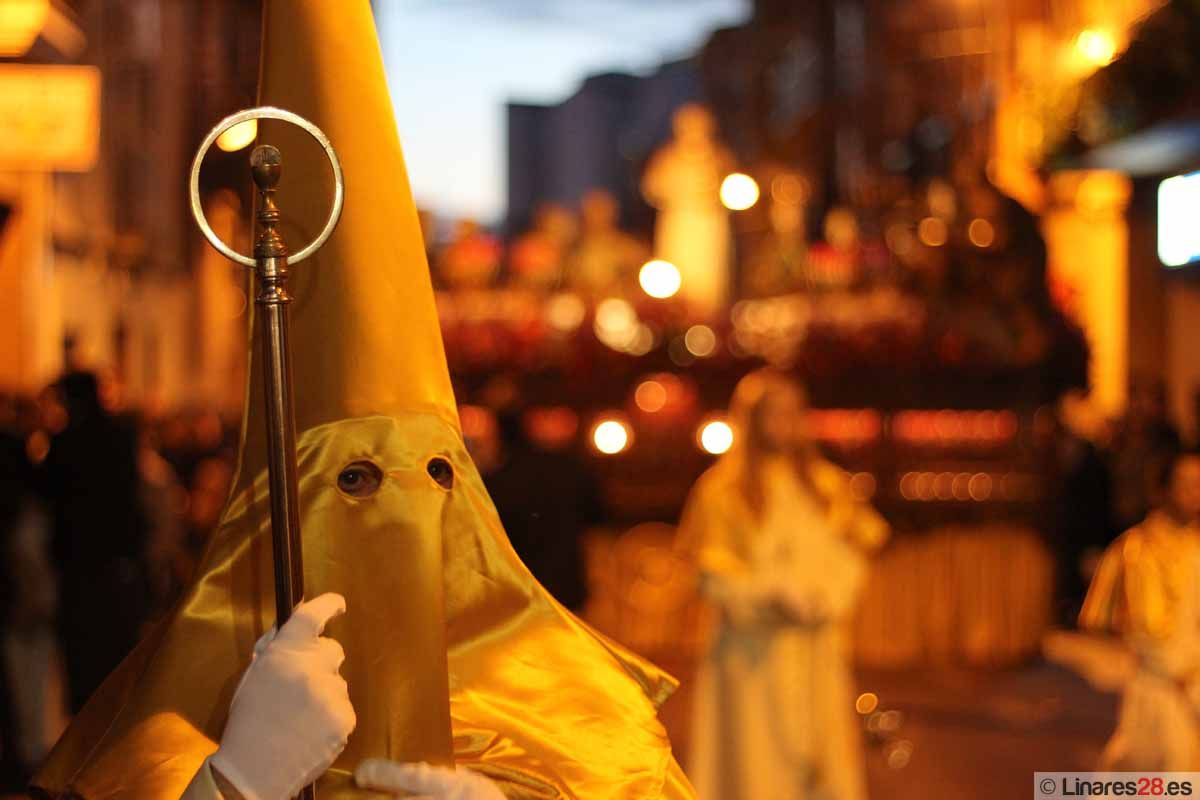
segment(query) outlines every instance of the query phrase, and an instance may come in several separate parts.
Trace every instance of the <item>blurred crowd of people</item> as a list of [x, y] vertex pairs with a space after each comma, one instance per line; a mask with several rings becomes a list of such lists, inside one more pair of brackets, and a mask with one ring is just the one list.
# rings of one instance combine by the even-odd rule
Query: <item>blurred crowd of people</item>
[[[34, 398], [0, 396], [0, 571], [0, 633], [4, 657], [0, 665], [0, 740], [10, 745], [0, 750], [0, 777], [5, 787], [20, 788], [57, 734], [63, 712], [75, 713], [154, 621], [176, 601], [218, 520], [231, 479], [237, 430], [213, 412], [178, 413], [158, 419], [120, 411], [114, 385], [89, 372], [74, 370]], [[60, 683], [45, 680], [60, 673]]]

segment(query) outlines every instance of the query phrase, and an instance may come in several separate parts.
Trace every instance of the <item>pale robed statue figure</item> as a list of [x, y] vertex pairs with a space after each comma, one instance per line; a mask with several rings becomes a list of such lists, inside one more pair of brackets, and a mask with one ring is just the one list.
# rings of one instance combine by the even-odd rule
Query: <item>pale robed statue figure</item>
[[681, 277], [680, 295], [696, 318], [712, 318], [721, 310], [728, 296], [732, 242], [729, 213], [719, 200], [722, 180], [734, 169], [733, 155], [718, 141], [715, 119], [704, 105], [687, 103], [675, 113], [673, 121], [674, 138], [651, 156], [642, 179], [643, 196], [657, 211], [654, 239], [654, 257], [670, 262], [679, 270]]
[[851, 668], [848, 626], [866, 578], [868, 557], [885, 542], [889, 529], [882, 517], [856, 494], [843, 470], [822, 457], [804, 425], [806, 403], [803, 388], [784, 373], [761, 369], [740, 380], [729, 413], [735, 443], [697, 482], [687, 500], [679, 528], [679, 547], [698, 567], [701, 593], [718, 615], [693, 683], [692, 729], [688, 773], [701, 800], [866, 800], [865, 772]]
[[[104, 800], [123, 798], [163, 800], [286, 800], [314, 781], [321, 800], [416, 795], [444, 800], [496, 800], [500, 798], [693, 798], [656, 711], [677, 684], [669, 675], [593, 631], [551, 598], [515, 554], [464, 442], [440, 333], [431, 281], [368, 0], [265, 0], [259, 102], [307, 119], [327, 136], [341, 163], [345, 190], [342, 221], [318, 252], [289, 268], [299, 527], [306, 599], [276, 631], [263, 371], [258, 350], [252, 351], [237, 477], [216, 531], [182, 600], [90, 698], [33, 781], [42, 796]], [[258, 132], [281, 156], [277, 201], [280, 233], [290, 248], [312, 242], [330, 212], [332, 180], [307, 132], [270, 120]]]

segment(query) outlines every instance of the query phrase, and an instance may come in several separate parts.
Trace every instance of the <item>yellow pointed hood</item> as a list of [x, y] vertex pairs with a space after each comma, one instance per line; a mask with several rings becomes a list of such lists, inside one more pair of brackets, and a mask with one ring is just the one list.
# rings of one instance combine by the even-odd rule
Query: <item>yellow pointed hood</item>
[[[276, 2], [266, 3], [259, 103], [289, 110], [314, 122], [330, 138], [342, 164], [346, 182], [345, 213], [334, 235], [316, 255], [290, 269], [293, 365], [297, 432], [340, 419], [421, 411], [435, 414], [458, 426], [456, 408], [446, 363], [419, 221], [402, 155], [370, 7], [364, 2]], [[294, 253], [314, 238], [326, 220], [333, 192], [332, 177], [321, 152], [306, 133], [285, 122], [264, 121], [258, 138], [277, 146], [283, 154], [283, 176], [277, 193], [285, 242]], [[247, 485], [265, 466], [262, 379], [253, 350], [239, 485]]]
[[[365, 756], [463, 764], [494, 778], [511, 798], [688, 798], [692, 793], [674, 760], [656, 709], [676, 685], [669, 676], [596, 634], [552, 600], [517, 558], [461, 438], [417, 222], [389, 102], [368, 0], [266, 0], [261, 101], [297, 112], [324, 130], [341, 158], [346, 184], [345, 212], [338, 230], [319, 254], [293, 268], [292, 344], [297, 420], [297, 461], [306, 595], [335, 591], [347, 596], [347, 612], [326, 630], [346, 648], [345, 675], [359, 722], [346, 749], [320, 783], [321, 798], [361, 797], [346, 777]], [[257, 639], [274, 621], [259, 355], [253, 352], [238, 478], [219, 527], [181, 604], [100, 688], [58, 744], [34, 783], [51, 795], [86, 798], [177, 798], [221, 737], [230, 699]], [[294, 251], [315, 235], [325, 217], [330, 190], [324, 159], [302, 132], [265, 124], [259, 137], [282, 150], [283, 175], [277, 196], [286, 240]], [[371, 497], [350, 497], [338, 488], [338, 473], [355, 461], [371, 461], [384, 477]], [[453, 483], [430, 477], [434, 461], [452, 469]]]

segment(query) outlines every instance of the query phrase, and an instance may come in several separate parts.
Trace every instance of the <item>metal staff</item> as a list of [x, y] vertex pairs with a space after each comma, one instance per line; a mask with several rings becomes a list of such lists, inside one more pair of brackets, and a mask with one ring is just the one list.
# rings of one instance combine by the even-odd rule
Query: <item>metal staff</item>
[[[265, 392], [271, 521], [277, 627], [281, 627], [302, 598], [304, 589], [297, 480], [292, 372], [289, 339], [289, 306], [291, 298], [287, 290], [288, 267], [308, 257], [326, 242], [340, 218], [344, 197], [344, 183], [339, 162], [327, 137], [312, 123], [290, 112], [270, 107], [262, 107], [233, 114], [216, 125], [199, 147], [193, 162], [190, 179], [190, 197], [193, 216], [209, 243], [227, 258], [254, 269], [257, 287], [255, 303], [260, 322], [262, 363]], [[331, 163], [334, 179], [334, 197], [328, 221], [315, 240], [291, 257], [277, 227], [281, 215], [273, 199], [281, 168], [281, 153], [271, 145], [255, 146], [250, 159], [252, 176], [258, 190], [257, 230], [253, 259], [236, 252], [219, 239], [206, 220], [199, 196], [199, 173], [204, 156], [222, 132], [240, 123], [262, 118], [283, 120], [301, 127], [321, 145]], [[303, 788], [301, 797], [310, 800], [316, 796], [313, 786]]]

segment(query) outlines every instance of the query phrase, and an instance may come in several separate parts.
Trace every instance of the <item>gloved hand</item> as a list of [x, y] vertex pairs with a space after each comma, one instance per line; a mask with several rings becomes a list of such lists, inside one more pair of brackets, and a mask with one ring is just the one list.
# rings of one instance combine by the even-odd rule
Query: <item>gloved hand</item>
[[485, 777], [465, 768], [457, 769], [433, 766], [423, 763], [399, 763], [383, 759], [367, 759], [359, 764], [354, 775], [356, 784], [361, 788], [396, 794], [407, 792], [416, 793], [421, 800], [506, 800], [496, 785]]
[[342, 595], [328, 593], [299, 605], [277, 634], [274, 629], [263, 636], [255, 646], [254, 655], [234, 695], [218, 751], [209, 759], [209, 765], [247, 800], [288, 800], [326, 771], [343, 749], [357, 721], [349, 698], [347, 684], [338, 671], [344, 659], [343, 648], [334, 640], [320, 636], [328, 621], [346, 611]]

